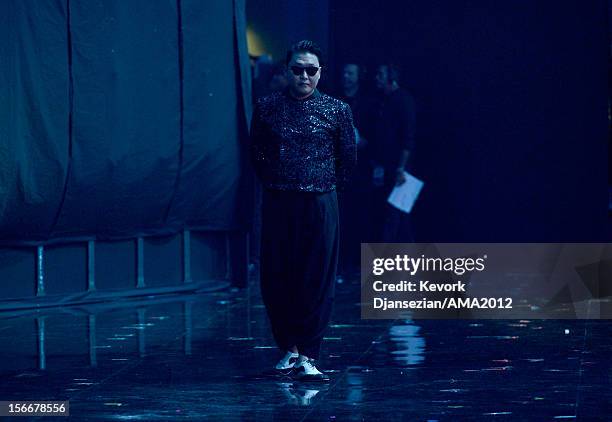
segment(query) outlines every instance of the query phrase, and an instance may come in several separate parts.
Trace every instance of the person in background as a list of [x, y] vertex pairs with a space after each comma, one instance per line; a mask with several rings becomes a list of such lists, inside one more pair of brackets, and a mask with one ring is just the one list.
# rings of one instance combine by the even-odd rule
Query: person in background
[[[263, 66], [259, 73], [259, 80], [253, 82], [256, 88], [257, 96], [254, 95], [255, 101], [258, 97], [269, 95], [275, 92], [281, 92], [287, 89], [288, 83], [286, 72], [286, 66], [282, 63], [277, 63], [271, 66]], [[254, 203], [253, 222], [250, 234], [250, 246], [249, 250], [250, 254], [249, 272], [256, 274], [259, 268], [260, 258], [261, 226], [262, 187], [259, 180], [255, 180], [253, 185]]]
[[364, 67], [354, 62], [347, 62], [342, 67], [340, 82], [339, 99], [350, 105], [353, 114], [358, 151], [358, 161], [349, 186], [339, 194], [340, 211], [342, 224], [340, 228], [341, 247], [340, 251], [338, 283], [359, 270], [360, 262], [360, 245], [362, 241], [366, 241], [364, 228], [369, 226], [371, 220], [370, 215], [371, 178], [372, 172], [370, 150], [368, 143], [372, 135], [375, 105], [371, 96], [366, 91], [362, 84], [365, 74]]
[[253, 99], [255, 100], [260, 97], [267, 95], [270, 93], [268, 85], [274, 69], [274, 64], [271, 57], [265, 53], [259, 56], [251, 56], [252, 82], [252, 91]]
[[289, 82], [287, 78], [285, 66], [281, 64], [276, 64], [273, 69], [271, 77], [268, 85], [270, 93], [279, 92], [284, 91], [287, 87]]
[[387, 242], [406, 242], [413, 241], [413, 235], [409, 215], [400, 211], [387, 203], [387, 198], [395, 186], [399, 186], [405, 182], [404, 170], [410, 172], [414, 162], [416, 114], [415, 101], [409, 92], [400, 87], [400, 70], [395, 64], [381, 64], [377, 69], [375, 77], [376, 85], [381, 95], [375, 122], [374, 138], [372, 145], [373, 169], [372, 176], [377, 198], [376, 203], [375, 220], [381, 223], [374, 235], [376, 241]]

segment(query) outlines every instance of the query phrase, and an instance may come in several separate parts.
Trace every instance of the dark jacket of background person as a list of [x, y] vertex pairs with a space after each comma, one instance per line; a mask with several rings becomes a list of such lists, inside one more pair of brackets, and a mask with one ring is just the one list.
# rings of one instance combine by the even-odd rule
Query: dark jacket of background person
[[405, 168], [409, 169], [414, 156], [416, 115], [415, 102], [411, 94], [400, 88], [391, 93], [381, 97], [377, 113], [374, 139], [371, 143], [372, 160], [375, 164], [384, 168], [385, 187], [392, 187], [395, 183], [396, 171], [402, 150], [410, 150], [410, 159]]
[[354, 124], [359, 133], [359, 139], [357, 143], [357, 163], [349, 184], [339, 197], [341, 221], [340, 230], [340, 251], [339, 268], [343, 276], [348, 276], [359, 269], [360, 259], [360, 244], [368, 239], [368, 228], [371, 223], [372, 169], [371, 144], [375, 127], [376, 103], [371, 95], [360, 86], [355, 95], [349, 96], [339, 93], [338, 98], [350, 105], [353, 114]]
[[[340, 94], [338, 98], [349, 105], [353, 114], [354, 126], [358, 129], [360, 136], [364, 138], [369, 142], [372, 138], [374, 127], [374, 113], [376, 108], [376, 104], [372, 97], [365, 92], [361, 87], [354, 96], [348, 96]], [[363, 146], [358, 143], [358, 148], [361, 150]], [[364, 147], [368, 145], [363, 145]]]

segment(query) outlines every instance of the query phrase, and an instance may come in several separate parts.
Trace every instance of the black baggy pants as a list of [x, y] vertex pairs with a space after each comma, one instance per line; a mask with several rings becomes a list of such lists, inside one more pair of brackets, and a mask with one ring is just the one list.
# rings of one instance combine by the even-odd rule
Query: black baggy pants
[[262, 214], [261, 273], [261, 292], [270, 322], [274, 339], [283, 352], [296, 345], [301, 354], [318, 360], [323, 335], [331, 316], [333, 300], [335, 295], [335, 283], [338, 253], [338, 205], [335, 191], [323, 193], [291, 192], [265, 190], [263, 194]]

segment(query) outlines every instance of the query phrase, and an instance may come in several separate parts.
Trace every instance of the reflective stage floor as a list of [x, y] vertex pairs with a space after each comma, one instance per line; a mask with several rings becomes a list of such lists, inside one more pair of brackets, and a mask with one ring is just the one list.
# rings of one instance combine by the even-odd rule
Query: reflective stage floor
[[271, 337], [256, 283], [246, 290], [124, 301], [27, 314], [0, 314], [0, 401], [69, 400], [71, 420], [230, 420], [347, 421], [568, 420], [612, 420], [612, 321], [576, 320], [537, 320], [375, 321], [359, 319], [359, 280], [353, 279], [337, 285], [337, 297], [332, 325], [324, 343], [320, 365], [332, 378], [328, 384], [308, 384], [263, 377], [262, 373], [273, 365], [279, 356]]

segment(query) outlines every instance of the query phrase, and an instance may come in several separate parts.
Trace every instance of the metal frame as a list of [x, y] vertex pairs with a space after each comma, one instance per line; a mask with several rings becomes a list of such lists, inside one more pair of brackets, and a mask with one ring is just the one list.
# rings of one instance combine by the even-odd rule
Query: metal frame
[[193, 280], [192, 255], [192, 230], [186, 229], [175, 236], [181, 236], [180, 255], [182, 270], [182, 283], [170, 286], [156, 287], [147, 287], [145, 272], [145, 246], [144, 237], [140, 236], [134, 239], [135, 266], [136, 274], [131, 288], [127, 285], [120, 291], [99, 291], [96, 282], [96, 240], [87, 240], [78, 242], [86, 248], [86, 252], [84, 290], [64, 295], [49, 295], [47, 283], [47, 253], [48, 244], [39, 244], [34, 246], [34, 263], [35, 267], [34, 282], [34, 295], [5, 301], [0, 297], [0, 312], [86, 303], [110, 299], [114, 297], [130, 297], [145, 294], [149, 295], [195, 291], [211, 291], [226, 287], [230, 284], [236, 287], [246, 287], [248, 275], [248, 235], [242, 232], [234, 231], [224, 231], [224, 247], [220, 245], [225, 255], [222, 259], [225, 264], [225, 270], [224, 279], [210, 279], [199, 281]]

